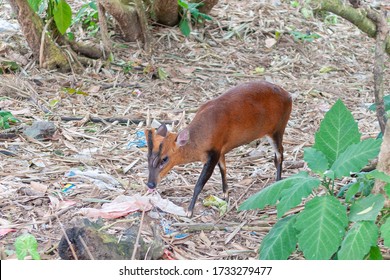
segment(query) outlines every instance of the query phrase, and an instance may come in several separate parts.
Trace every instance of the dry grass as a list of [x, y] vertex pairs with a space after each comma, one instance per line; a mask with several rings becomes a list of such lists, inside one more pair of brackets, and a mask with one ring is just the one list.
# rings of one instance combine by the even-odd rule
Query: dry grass
[[[16, 229], [0, 239], [2, 249], [11, 249], [15, 238], [24, 232], [30, 232], [38, 239], [40, 251], [44, 258], [58, 259], [56, 247], [62, 234], [56, 215], [65, 226], [82, 217], [77, 211], [84, 207], [99, 208], [103, 202], [91, 202], [91, 199], [110, 200], [121, 194], [144, 194], [147, 175], [146, 155], [143, 149], [126, 149], [127, 143], [135, 137], [136, 131], [143, 129], [144, 122], [139, 124], [82, 123], [60, 121], [63, 116], [81, 116], [115, 117], [146, 120], [147, 109], [156, 120], [179, 120], [185, 111], [184, 125], [190, 122], [199, 105], [241, 82], [257, 79], [264, 79], [280, 85], [293, 95], [293, 111], [284, 137], [285, 149], [284, 177], [307, 169], [302, 160], [303, 147], [312, 145], [315, 133], [324, 114], [338, 98], [342, 99], [353, 113], [365, 138], [372, 137], [379, 131], [375, 115], [367, 110], [367, 105], [373, 102], [373, 41], [341, 18], [336, 25], [327, 25], [318, 19], [306, 19], [286, 2], [276, 6], [265, 4], [272, 1], [221, 1], [212, 12], [214, 20], [189, 39], [185, 39], [176, 28], [154, 27], [154, 54], [149, 58], [134, 44], [125, 44], [114, 37], [115, 59], [132, 62], [136, 69], [126, 75], [120, 66], [113, 65], [111, 69], [101, 69], [98, 64], [85, 70], [83, 74], [64, 74], [37, 69], [28, 52], [23, 56], [27, 62], [22, 73], [15, 75], [2, 75], [0, 85], [0, 96], [9, 96], [0, 100], [0, 108], [12, 111], [24, 124], [43, 119], [54, 121], [59, 131], [55, 140], [43, 142], [31, 141], [21, 135], [12, 140], [0, 141], [0, 149], [12, 151], [16, 156], [6, 156], [0, 153], [0, 226]], [[219, 171], [212, 176], [201, 195], [195, 209], [195, 215], [192, 221], [155, 211], [153, 218], [146, 215], [141, 236], [147, 241], [154, 239], [148, 224], [153, 221], [158, 224], [162, 218], [179, 226], [175, 229], [184, 231], [183, 223], [218, 224], [217, 228], [193, 231], [187, 239], [175, 240], [167, 236], [163, 237], [165, 244], [173, 251], [176, 258], [193, 259], [254, 259], [259, 243], [276, 220], [275, 208], [259, 211], [237, 212], [236, 207], [245, 199], [274, 181], [275, 171], [272, 152], [267, 143], [263, 142], [257, 149], [255, 143], [238, 148], [227, 155], [228, 179], [231, 189], [228, 213], [221, 218], [216, 210], [203, 207], [200, 201], [209, 195], [222, 195]], [[186, 208], [192, 196], [193, 188], [201, 169], [200, 163], [175, 168], [159, 187], [161, 195]], [[72, 168], [99, 169], [115, 177], [123, 186], [113, 190], [101, 190], [90, 182], [71, 181], [63, 175]], [[20, 33], [2, 36], [0, 59], [10, 58], [27, 47]], [[317, 33], [322, 37], [311, 43], [294, 41], [289, 30]], [[34, 181], [48, 187], [45, 194], [38, 194], [30, 189]], [[110, 233], [119, 235], [130, 224], [119, 223], [109, 229]], [[269, 49], [266, 45], [266, 40], [274, 37], [275, 31], [282, 33], [279, 41]], [[165, 80], [155, 79], [157, 68], [163, 68], [170, 76]], [[63, 91], [64, 87], [78, 88], [89, 95], [69, 94]], [[61, 192], [62, 187], [69, 182], [75, 183], [77, 187], [66, 195]], [[387, 92], [390, 85], [390, 74], [387, 68], [384, 79]], [[321, 68], [331, 66], [335, 70], [321, 74]], [[43, 107], [49, 108], [54, 114], [45, 115]], [[8, 19], [10, 14], [6, 10], [0, 17]], [[56, 99], [58, 103], [53, 109], [49, 103]], [[266, 69], [264, 73], [256, 72], [258, 67]], [[72, 206], [66, 206], [65, 201], [75, 202]]]

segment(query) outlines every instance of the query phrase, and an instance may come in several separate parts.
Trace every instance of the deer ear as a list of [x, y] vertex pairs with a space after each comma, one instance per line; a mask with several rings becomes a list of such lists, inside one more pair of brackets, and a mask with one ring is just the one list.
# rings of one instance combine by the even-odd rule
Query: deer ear
[[176, 142], [178, 146], [182, 146], [186, 145], [189, 141], [190, 139], [189, 130], [186, 128], [184, 129], [178, 133], [176, 140]]
[[161, 124], [157, 130], [157, 135], [159, 135], [163, 137], [166, 137], [168, 132], [168, 130], [165, 124]]

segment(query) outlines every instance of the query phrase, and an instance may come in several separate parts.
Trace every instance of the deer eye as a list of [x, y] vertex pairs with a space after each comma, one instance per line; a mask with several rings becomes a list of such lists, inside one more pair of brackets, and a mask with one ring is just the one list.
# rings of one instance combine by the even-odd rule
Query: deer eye
[[167, 163], [169, 159], [168, 156], [164, 156], [166, 157], [163, 157], [160, 163], [160, 167], [162, 167]]

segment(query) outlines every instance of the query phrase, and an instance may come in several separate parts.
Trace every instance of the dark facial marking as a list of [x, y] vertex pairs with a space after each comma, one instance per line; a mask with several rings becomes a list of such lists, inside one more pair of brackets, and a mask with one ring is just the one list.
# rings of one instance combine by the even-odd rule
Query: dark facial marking
[[153, 150], [153, 135], [152, 130], [149, 130], [148, 133], [148, 144], [147, 142], [148, 150], [148, 157], [150, 158], [152, 154]]

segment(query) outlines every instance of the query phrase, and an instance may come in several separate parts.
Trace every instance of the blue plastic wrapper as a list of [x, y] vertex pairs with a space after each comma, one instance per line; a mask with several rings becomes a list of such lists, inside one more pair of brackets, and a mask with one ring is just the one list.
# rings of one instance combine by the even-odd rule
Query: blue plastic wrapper
[[144, 131], [137, 131], [136, 134], [136, 136], [134, 140], [129, 142], [127, 145], [127, 149], [129, 149], [133, 146], [136, 146], [138, 148], [142, 148], [147, 146]]

